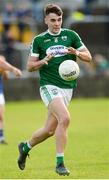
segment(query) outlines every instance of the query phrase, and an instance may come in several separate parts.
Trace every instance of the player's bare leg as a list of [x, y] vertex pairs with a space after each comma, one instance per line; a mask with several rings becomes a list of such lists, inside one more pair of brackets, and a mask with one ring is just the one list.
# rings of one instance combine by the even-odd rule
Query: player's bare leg
[[53, 100], [52, 101], [49, 105], [48, 110], [49, 108], [48, 118], [46, 122], [44, 127], [33, 133], [33, 134], [30, 140], [26, 143], [21, 143], [19, 147], [19, 150], [20, 154], [18, 162], [19, 168], [23, 170], [25, 167], [26, 158], [31, 148], [38, 144], [42, 142], [46, 139], [51, 136], [55, 133], [56, 139], [56, 143], [57, 161], [56, 172], [60, 175], [69, 175], [69, 171], [64, 165], [64, 151], [66, 146], [67, 140], [67, 129], [69, 124], [70, 118], [69, 112], [68, 111], [62, 99], [61, 98], [57, 98]]
[[53, 115], [57, 118], [58, 122], [58, 124], [55, 132], [56, 140], [56, 145], [57, 157], [57, 161], [56, 172], [60, 175], [69, 175], [70, 172], [69, 171], [65, 166], [64, 163], [64, 151], [66, 146], [67, 140], [67, 130], [70, 120], [70, 116], [66, 106], [65, 105], [62, 99], [61, 98], [57, 98], [53, 100], [50, 104], [49, 109]]
[[18, 165], [21, 170], [24, 170], [25, 168], [26, 159], [31, 148], [38, 144], [42, 142], [49, 137], [51, 137], [55, 132], [56, 126], [57, 128], [57, 123], [58, 123], [55, 117], [49, 112], [48, 114], [48, 118], [44, 126], [45, 127], [43, 127], [37, 131], [33, 133], [32, 137], [31, 138], [28, 142], [25, 143], [23, 142], [19, 144], [19, 154]]
[[56, 128], [58, 123], [55, 117], [49, 112], [48, 114], [48, 118], [44, 126], [45, 127], [43, 127], [37, 131], [33, 133], [32, 137], [29, 142], [32, 147], [40, 143], [49, 137], [53, 135], [54, 135], [55, 131]]

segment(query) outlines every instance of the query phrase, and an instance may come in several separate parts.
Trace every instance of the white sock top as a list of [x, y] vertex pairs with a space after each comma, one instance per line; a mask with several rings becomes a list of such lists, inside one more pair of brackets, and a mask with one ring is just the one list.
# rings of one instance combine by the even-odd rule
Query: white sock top
[[32, 149], [32, 147], [29, 142], [28, 140], [27, 142], [26, 142], [28, 147], [31, 149]]
[[57, 152], [56, 157], [64, 157], [64, 153], [58, 153]]

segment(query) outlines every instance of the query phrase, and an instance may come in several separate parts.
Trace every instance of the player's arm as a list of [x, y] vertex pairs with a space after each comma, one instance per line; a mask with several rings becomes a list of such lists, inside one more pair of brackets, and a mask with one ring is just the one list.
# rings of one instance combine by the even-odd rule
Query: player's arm
[[46, 64], [47, 65], [48, 65], [48, 61], [52, 59], [51, 58], [54, 56], [50, 54], [51, 55], [47, 55], [44, 59], [40, 60], [38, 59], [40, 58], [36, 57], [30, 55], [28, 59], [27, 66], [27, 70], [30, 72], [39, 70], [42, 66]]
[[83, 61], [88, 62], [90, 62], [92, 59], [92, 57], [88, 49], [85, 47], [79, 50], [76, 49], [72, 47], [69, 47], [68, 50], [68, 54], [74, 54], [75, 55]]
[[7, 62], [6, 63], [5, 57], [0, 55], [0, 72], [1, 74], [5, 72], [3, 71], [9, 71], [13, 73], [14, 74], [16, 75], [14, 76], [20, 77], [22, 74], [21, 70], [15, 67]]
[[39, 48], [40, 50], [39, 45], [39, 37], [35, 37], [37, 38], [34, 38], [31, 44], [30, 48], [30, 52], [27, 63], [27, 70], [30, 72], [39, 70], [43, 65], [48, 65], [48, 61], [54, 56], [50, 55], [45, 56], [45, 58], [43, 59], [39, 59], [40, 52]]
[[71, 32], [71, 37], [73, 42], [73, 46], [68, 48], [68, 54], [72, 54], [76, 55], [79, 59], [86, 62], [90, 62], [92, 59], [91, 55], [89, 51], [84, 44], [81, 39], [79, 35], [74, 31]]

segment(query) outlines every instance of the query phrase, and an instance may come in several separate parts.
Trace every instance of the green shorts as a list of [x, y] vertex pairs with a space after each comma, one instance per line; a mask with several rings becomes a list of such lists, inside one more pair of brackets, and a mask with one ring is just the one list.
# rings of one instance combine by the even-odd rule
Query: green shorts
[[63, 100], [66, 106], [68, 106], [68, 105], [71, 100], [73, 92], [73, 89], [63, 89], [53, 85], [44, 85], [46, 86], [41, 86], [40, 89], [40, 94], [43, 101], [46, 106], [48, 106], [50, 102], [54, 99], [58, 97], [61, 97]]

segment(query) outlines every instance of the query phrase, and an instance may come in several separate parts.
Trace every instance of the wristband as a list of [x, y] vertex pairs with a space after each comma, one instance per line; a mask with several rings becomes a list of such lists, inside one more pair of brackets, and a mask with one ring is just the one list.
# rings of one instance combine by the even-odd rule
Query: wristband
[[79, 56], [80, 54], [80, 52], [78, 51], [76, 51], [76, 56]]

